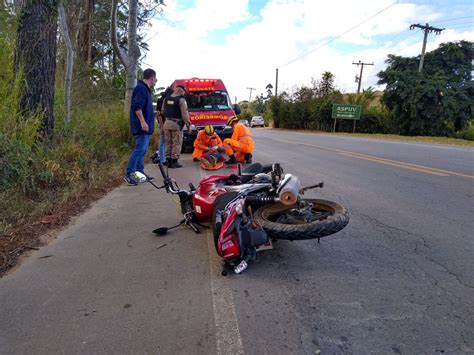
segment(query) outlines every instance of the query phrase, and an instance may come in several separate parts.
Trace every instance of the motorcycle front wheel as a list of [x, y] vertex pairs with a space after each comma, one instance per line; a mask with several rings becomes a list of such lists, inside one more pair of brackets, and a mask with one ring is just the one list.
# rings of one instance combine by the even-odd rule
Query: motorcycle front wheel
[[336, 233], [343, 229], [349, 222], [349, 213], [345, 207], [335, 202], [318, 199], [305, 199], [297, 206], [288, 206], [278, 203], [263, 206], [256, 210], [253, 216], [255, 221], [262, 226], [265, 231], [274, 239], [301, 240], [320, 238]]

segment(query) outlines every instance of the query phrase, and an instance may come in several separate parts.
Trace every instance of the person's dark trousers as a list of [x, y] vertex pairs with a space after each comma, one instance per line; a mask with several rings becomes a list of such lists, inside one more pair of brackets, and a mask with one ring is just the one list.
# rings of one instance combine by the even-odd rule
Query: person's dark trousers
[[134, 135], [135, 142], [135, 146], [130, 157], [129, 162], [127, 168], [127, 176], [136, 171], [144, 173], [144, 158], [147, 151], [150, 139], [150, 135]]

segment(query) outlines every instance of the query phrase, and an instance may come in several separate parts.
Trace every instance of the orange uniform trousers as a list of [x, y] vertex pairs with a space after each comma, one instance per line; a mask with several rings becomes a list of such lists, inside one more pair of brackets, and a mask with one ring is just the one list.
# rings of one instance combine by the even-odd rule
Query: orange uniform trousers
[[223, 143], [226, 150], [226, 154], [229, 156], [234, 155], [235, 159], [239, 162], [245, 162], [245, 155], [253, 152], [254, 148], [254, 142], [251, 136], [250, 129], [241, 123], [239, 122], [234, 125], [233, 129], [233, 133], [231, 138], [224, 139]]

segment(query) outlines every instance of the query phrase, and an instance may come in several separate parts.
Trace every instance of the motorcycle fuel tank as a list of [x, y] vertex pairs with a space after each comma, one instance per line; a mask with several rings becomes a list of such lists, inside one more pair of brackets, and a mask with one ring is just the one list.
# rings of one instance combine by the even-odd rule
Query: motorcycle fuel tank
[[203, 221], [212, 219], [214, 208], [215, 199], [220, 195], [228, 191], [222, 186], [222, 182], [228, 179], [228, 176], [224, 175], [213, 175], [204, 178], [200, 183], [193, 197], [194, 212], [199, 220]]

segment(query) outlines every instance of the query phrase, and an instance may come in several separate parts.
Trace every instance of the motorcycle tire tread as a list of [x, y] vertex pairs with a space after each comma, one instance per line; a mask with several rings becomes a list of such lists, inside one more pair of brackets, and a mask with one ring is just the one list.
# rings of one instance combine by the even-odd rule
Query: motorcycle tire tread
[[305, 240], [325, 237], [336, 233], [343, 229], [349, 222], [349, 213], [345, 207], [335, 202], [318, 199], [305, 199], [314, 204], [323, 204], [330, 207], [334, 210], [334, 214], [326, 219], [304, 224], [285, 224], [269, 221], [265, 216], [269, 213], [283, 211], [289, 207], [279, 204], [275, 204], [263, 206], [254, 212], [254, 220], [259, 223], [270, 236], [275, 239], [294, 240]]

